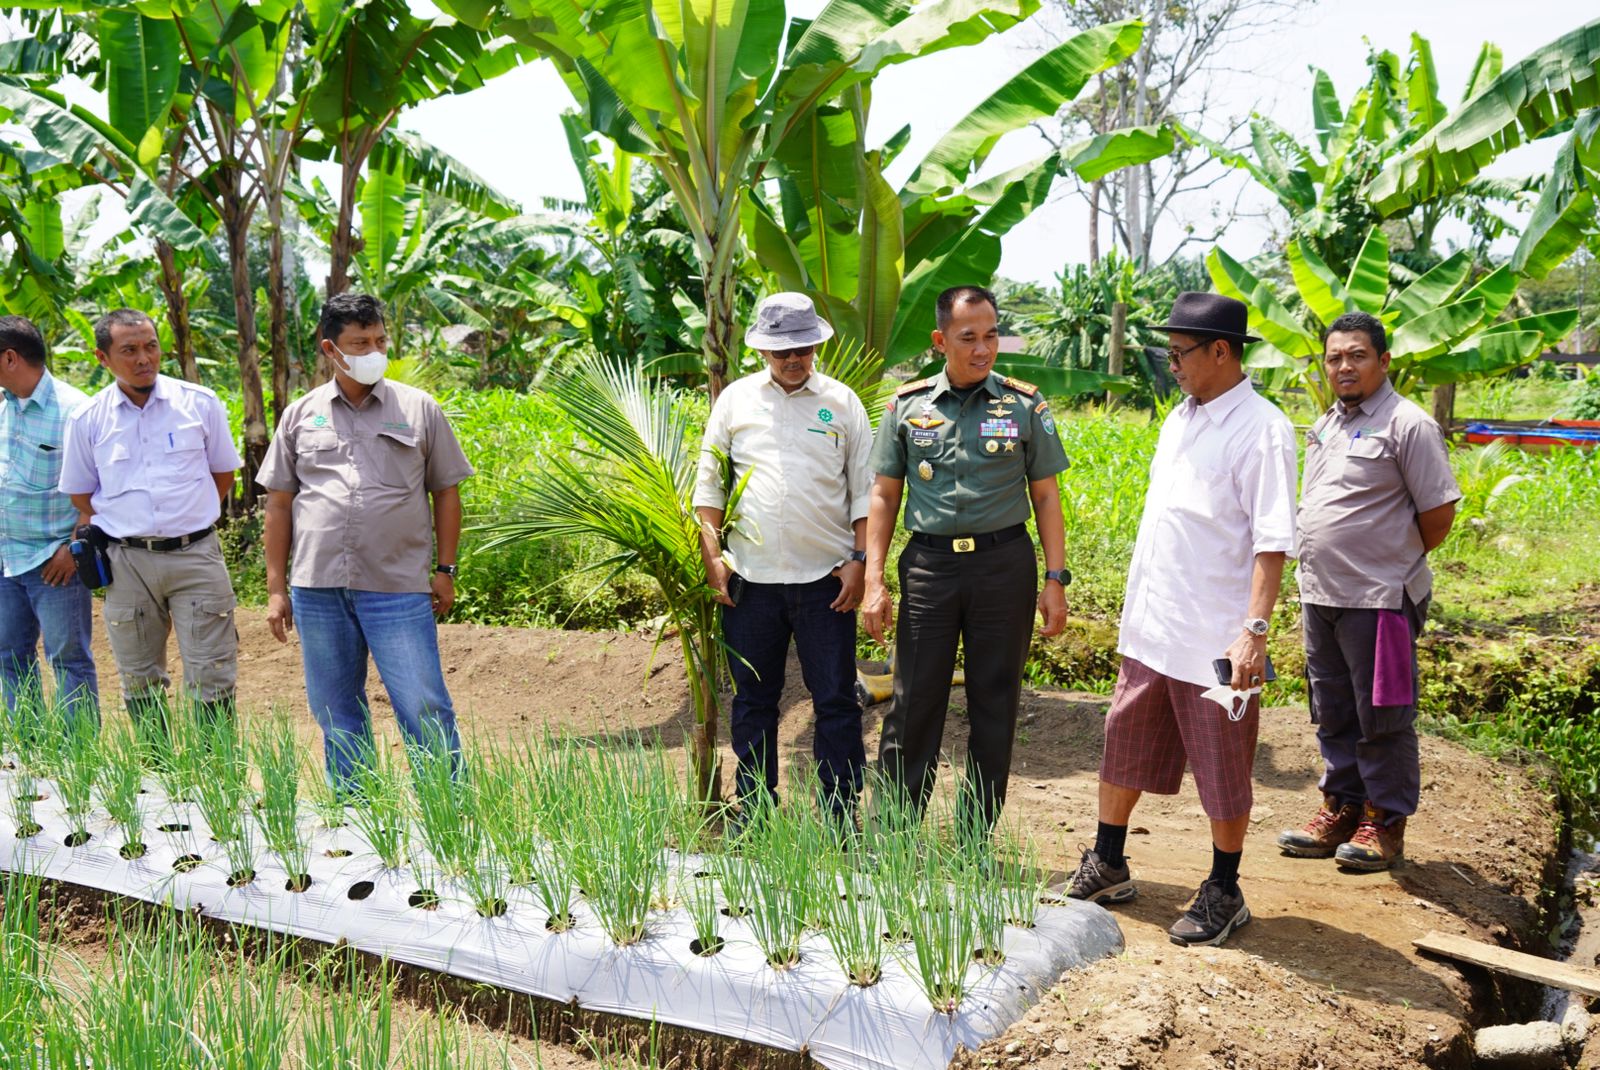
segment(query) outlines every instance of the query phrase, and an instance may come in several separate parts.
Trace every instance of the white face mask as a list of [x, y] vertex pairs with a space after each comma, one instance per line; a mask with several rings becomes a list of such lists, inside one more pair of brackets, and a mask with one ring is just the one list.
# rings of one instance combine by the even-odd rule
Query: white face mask
[[330, 342], [334, 349], [344, 361], [346, 366], [345, 371], [353, 380], [364, 385], [374, 385], [384, 377], [388, 362], [387, 351], [381, 350], [368, 354], [352, 356], [345, 353]]

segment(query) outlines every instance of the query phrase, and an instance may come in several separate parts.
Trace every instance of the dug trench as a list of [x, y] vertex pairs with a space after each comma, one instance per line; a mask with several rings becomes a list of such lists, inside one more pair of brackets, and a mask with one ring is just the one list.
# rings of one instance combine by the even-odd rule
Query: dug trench
[[[1537, 953], [1548, 949], [1546, 909], [1560, 880], [1567, 848], [1560, 799], [1540, 772], [1430, 735], [1422, 739], [1423, 799], [1407, 830], [1405, 862], [1388, 873], [1346, 874], [1329, 861], [1288, 858], [1273, 846], [1278, 830], [1303, 823], [1317, 807], [1320, 761], [1305, 708], [1289, 705], [1264, 710], [1256, 769], [1256, 798], [1241, 876], [1254, 919], [1221, 949], [1183, 949], [1170, 944], [1165, 932], [1210, 866], [1208, 825], [1189, 781], [1176, 797], [1147, 796], [1135, 814], [1128, 848], [1140, 895], [1115, 911], [1127, 940], [1125, 953], [1068, 975], [1025, 1017], [979, 1051], [958, 1056], [955, 1066], [1333, 1068], [1372, 1070], [1470, 1066], [1475, 1027], [1536, 1017], [1542, 989], [1414, 953], [1412, 940], [1433, 929]], [[440, 635], [443, 661], [465, 736], [499, 737], [551, 728], [577, 733], [607, 733], [627, 729], [656, 733], [681, 764], [689, 717], [685, 687], [669, 646], [655, 648], [651, 635], [444, 625]], [[1093, 834], [1097, 770], [1107, 698], [1085, 692], [1024, 689], [1008, 806], [1037, 840], [1047, 865], [1065, 872]], [[316, 730], [304, 708], [299, 651], [271, 639], [261, 610], [240, 609], [240, 701], [251, 716], [275, 708], [294, 711], [308, 747], [318, 745]], [[545, 1038], [613, 1028], [572, 1008], [508, 1012], [506, 996], [444, 988], [488, 1020], [521, 1031], [544, 1015]], [[664, 1066], [795, 1065], [805, 1062], [746, 1051], [738, 1057], [693, 1031], [671, 1031], [662, 1052]], [[810, 754], [809, 710], [796, 663], [791, 662], [780, 731], [783, 760]], [[966, 740], [964, 692], [955, 689], [945, 746], [959, 764]], [[374, 672], [371, 697], [380, 741], [398, 747], [390, 712]], [[865, 714], [867, 754], [874, 755], [884, 706]], [[723, 745], [724, 771], [732, 768], [732, 753]], [[102, 644], [98, 664], [112, 664]]]

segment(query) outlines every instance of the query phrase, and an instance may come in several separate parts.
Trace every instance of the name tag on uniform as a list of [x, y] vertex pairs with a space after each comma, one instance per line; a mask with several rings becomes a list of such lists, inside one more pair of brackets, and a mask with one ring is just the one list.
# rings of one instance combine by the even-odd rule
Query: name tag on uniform
[[1015, 421], [1007, 419], [993, 419], [980, 422], [980, 438], [1018, 438], [1020, 433], [1018, 425]]
[[921, 428], [913, 427], [910, 431], [910, 439], [913, 444], [920, 447], [930, 447], [938, 443], [940, 439], [940, 432], [934, 428]]

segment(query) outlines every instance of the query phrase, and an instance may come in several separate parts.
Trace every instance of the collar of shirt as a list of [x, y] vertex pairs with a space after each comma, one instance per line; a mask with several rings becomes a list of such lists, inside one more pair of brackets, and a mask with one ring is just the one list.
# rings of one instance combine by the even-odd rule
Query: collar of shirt
[[[934, 378], [934, 388], [930, 398], [936, 399], [945, 393], [958, 389], [949, 382], [946, 365]], [[1000, 397], [1003, 391], [996, 374], [992, 372], [974, 386], [982, 389], [994, 397]]]
[[1192, 419], [1197, 410], [1205, 415], [1212, 424], [1220, 427], [1245, 399], [1254, 394], [1253, 383], [1247, 374], [1240, 382], [1221, 395], [1202, 405], [1192, 396], [1186, 398], [1184, 404], [1187, 416]]
[[762, 384], [763, 388], [768, 388], [784, 396], [789, 397], [804, 394], [816, 394], [817, 373], [812, 372], [803, 383], [792, 392], [788, 391], [769, 373], [768, 377]]
[[20, 397], [9, 390], [2, 391], [7, 401], [16, 404], [19, 412], [24, 412], [32, 405], [47, 409], [55, 397], [54, 380], [48, 369], [43, 369], [40, 380], [27, 398]]
[[[172, 402], [177, 387], [163, 374], [158, 374], [156, 381], [147, 401], [147, 405], [151, 401]], [[112, 386], [114, 393], [114, 404], [126, 406], [137, 409], [144, 408], [135, 404], [117, 381], [113, 379]]]
[[[1397, 396], [1390, 382], [1386, 378], [1381, 386], [1371, 395], [1353, 406], [1354, 410], [1368, 416], [1374, 416]], [[1352, 407], [1341, 400], [1336, 400], [1333, 407], [1341, 418], [1348, 418], [1352, 413]]]
[[389, 401], [389, 392], [387, 379], [381, 379], [371, 387], [363, 399], [358, 403], [351, 401], [345, 394], [337, 379], [329, 380], [332, 397], [342, 402], [354, 411], [358, 411], [365, 408], [369, 405], [383, 406]]

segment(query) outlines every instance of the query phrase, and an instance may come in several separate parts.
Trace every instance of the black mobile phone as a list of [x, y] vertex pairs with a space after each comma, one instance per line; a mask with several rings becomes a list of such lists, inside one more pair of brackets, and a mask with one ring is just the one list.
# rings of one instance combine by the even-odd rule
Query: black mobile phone
[[739, 604], [745, 587], [746, 581], [740, 574], [730, 571], [727, 583], [726, 592], [729, 600], [735, 607]]
[[[1231, 660], [1225, 657], [1213, 660], [1213, 667], [1218, 683], [1225, 686], [1231, 685], [1233, 674]], [[1269, 656], [1265, 660], [1264, 674], [1264, 681], [1269, 682], [1275, 681], [1276, 675], [1274, 667]]]

